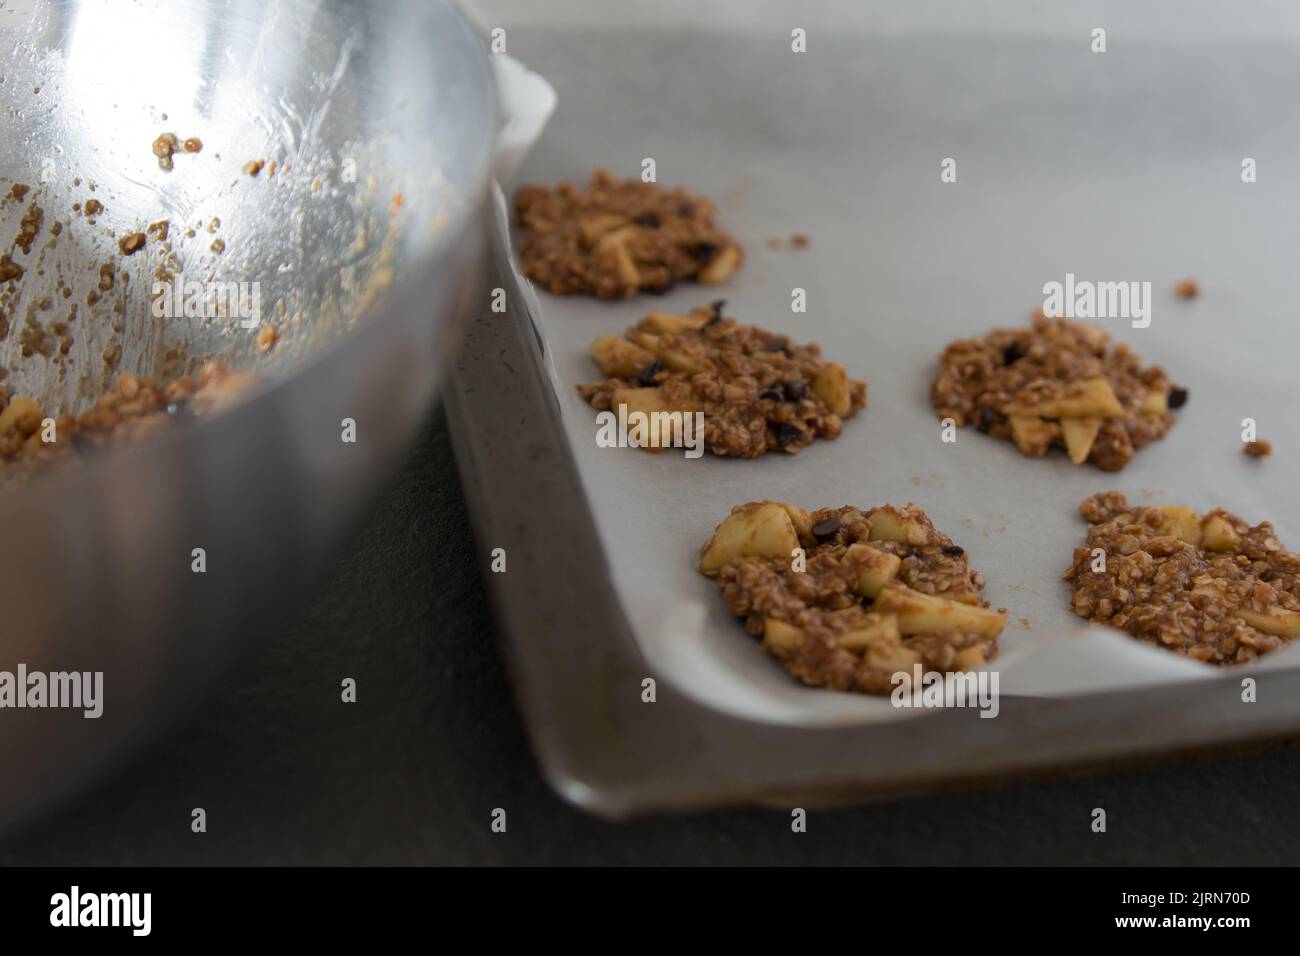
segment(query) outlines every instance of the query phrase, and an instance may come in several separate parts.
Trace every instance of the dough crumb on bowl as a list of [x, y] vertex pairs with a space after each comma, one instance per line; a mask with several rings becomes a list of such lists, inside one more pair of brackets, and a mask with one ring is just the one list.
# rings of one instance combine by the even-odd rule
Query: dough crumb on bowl
[[0, 387], [0, 488], [6, 488], [32, 473], [38, 467], [58, 462], [113, 445], [141, 440], [188, 416], [212, 414], [228, 406], [257, 379], [252, 373], [238, 373], [219, 363], [208, 362], [194, 376], [185, 376], [163, 385], [153, 379], [120, 372], [112, 389], [98, 398], [92, 409], [77, 415], [47, 413], [36, 401], [24, 396], [9, 397], [6, 389]]

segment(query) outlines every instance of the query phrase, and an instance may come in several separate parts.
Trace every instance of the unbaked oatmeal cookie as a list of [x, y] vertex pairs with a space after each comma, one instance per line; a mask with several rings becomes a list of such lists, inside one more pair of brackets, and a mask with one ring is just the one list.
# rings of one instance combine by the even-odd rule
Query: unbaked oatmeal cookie
[[[599, 411], [656, 412], [703, 412], [705, 448], [716, 455], [755, 458], [769, 451], [795, 452], [819, 438], [835, 439], [841, 432], [843, 421], [866, 406], [867, 384], [849, 378], [844, 366], [822, 360], [818, 344], [798, 345], [785, 336], [741, 324], [723, 313], [725, 302], [718, 301], [684, 315], [653, 311], [621, 337], [606, 336], [595, 339], [590, 351], [606, 380], [577, 387], [582, 397]], [[650, 450], [670, 442], [670, 436], [656, 433], [644, 447]]]
[[1145, 365], [1126, 344], [1113, 345], [1102, 328], [1061, 318], [1046, 318], [1039, 309], [1030, 328], [995, 330], [983, 337], [952, 342], [943, 352], [931, 390], [932, 403], [940, 419], [952, 418], [959, 428], [970, 424], [995, 437], [1011, 440], [1025, 456], [1042, 456], [1052, 446], [1063, 448], [1076, 465], [1086, 461], [1105, 471], [1121, 470], [1141, 447], [1165, 435], [1175, 422], [1171, 412], [1186, 403], [1187, 391], [1173, 384], [1162, 367]]
[[[924, 511], [911, 504], [902, 509], [886, 506], [863, 511], [852, 507], [807, 510], [787, 504], [764, 500], [736, 507], [701, 551], [700, 571], [718, 583], [729, 608], [792, 676], [811, 686], [873, 694], [890, 694], [893, 675], [901, 671], [911, 677], [916, 663], [926, 672], [952, 672], [977, 669], [996, 654], [1006, 612], [991, 610], [981, 595], [985, 577], [970, 568], [966, 551], [934, 528]], [[804, 552], [804, 570], [795, 570], [796, 548]]]
[[1086, 547], [1075, 550], [1073, 564], [1064, 578], [1073, 584], [1073, 609], [1079, 616], [1120, 629], [1145, 642], [1205, 662], [1222, 665], [1246, 662], [1285, 645], [1300, 634], [1300, 557], [1283, 549], [1269, 522], [1253, 526], [1221, 508], [1202, 515], [1184, 506], [1133, 507], [1116, 491], [1093, 495], [1082, 502], [1081, 513], [1089, 524]]
[[554, 186], [531, 185], [520, 187], [515, 196], [516, 214], [524, 232], [520, 253], [523, 271], [530, 279], [554, 294], [588, 293], [602, 299], [623, 299], [644, 291], [663, 294], [681, 280], [692, 279], [704, 284], [720, 284], [739, 268], [743, 259], [742, 248], [714, 223], [714, 203], [680, 188], [664, 188], [635, 179], [621, 180], [597, 168], [585, 190], [567, 182]]

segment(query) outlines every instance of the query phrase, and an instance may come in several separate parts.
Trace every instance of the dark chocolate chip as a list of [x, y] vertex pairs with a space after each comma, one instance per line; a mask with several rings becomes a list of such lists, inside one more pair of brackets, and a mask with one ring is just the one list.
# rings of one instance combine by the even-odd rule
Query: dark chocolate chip
[[834, 538], [842, 526], [840, 520], [835, 517], [829, 517], [812, 526], [811, 531], [815, 539], [820, 543], [824, 543]]
[[798, 402], [803, 400], [806, 395], [806, 384], [801, 380], [793, 380], [783, 383], [782, 387], [784, 392], [785, 399], [790, 402]]
[[706, 322], [705, 327], [711, 326], [722, 321], [723, 317], [723, 311], [727, 301], [719, 299], [711, 303], [710, 306], [712, 313], [708, 321]]
[[644, 387], [653, 387], [656, 382], [655, 375], [663, 369], [663, 363], [658, 357], [656, 359], [637, 373], [637, 383]]
[[762, 346], [763, 351], [771, 352], [784, 351], [788, 350], [788, 340], [783, 337], [775, 337]]
[[977, 415], [976, 424], [977, 429], [982, 432], [987, 432], [991, 430], [993, 426], [997, 424], [1000, 417], [996, 412], [987, 407], [981, 407]]
[[658, 228], [661, 224], [659, 215], [653, 211], [647, 211], [636, 216], [632, 221], [637, 225], [654, 228]]
[[942, 547], [942, 552], [945, 556], [952, 557], [960, 557], [965, 554], [964, 549], [960, 546], [951, 545]]
[[702, 241], [696, 245], [693, 251], [698, 262], [702, 266], [708, 262], [715, 255], [719, 248], [717, 243], [710, 241]]
[[1188, 398], [1188, 389], [1175, 386], [1169, 392], [1167, 403], [1170, 409], [1174, 409], [1181, 408], [1186, 402]]
[[1013, 341], [1010, 345], [1005, 348], [1003, 352], [1003, 364], [1009, 365], [1022, 358], [1027, 354], [1024, 350], [1021, 344], [1017, 341]]
[[758, 395], [760, 399], [780, 402], [784, 401], [785, 397], [783, 392], [779, 385], [774, 385], [767, 388]]
[[788, 448], [802, 441], [805, 436], [804, 431], [797, 426], [784, 422], [773, 423], [778, 444], [782, 448]]

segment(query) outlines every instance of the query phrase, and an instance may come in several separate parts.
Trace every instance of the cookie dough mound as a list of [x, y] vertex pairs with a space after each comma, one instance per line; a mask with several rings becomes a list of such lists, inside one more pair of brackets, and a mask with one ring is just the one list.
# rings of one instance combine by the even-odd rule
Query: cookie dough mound
[[[718, 582], [728, 607], [791, 675], [810, 686], [873, 694], [891, 694], [893, 675], [901, 671], [911, 677], [916, 663], [927, 673], [974, 670], [996, 655], [1006, 612], [990, 610], [981, 593], [986, 580], [969, 566], [967, 553], [934, 527], [924, 512], [911, 504], [902, 509], [886, 506], [863, 511], [852, 507], [807, 510], [787, 504], [763, 500], [736, 507], [701, 551], [700, 572]], [[804, 563], [799, 571], [795, 549], [803, 549]]]
[[939, 418], [952, 418], [959, 427], [972, 425], [993, 436], [1013, 441], [1024, 456], [1043, 456], [1052, 446], [1063, 448], [1076, 464], [1087, 462], [1105, 471], [1121, 470], [1141, 447], [1165, 435], [1175, 422], [1171, 412], [1186, 402], [1187, 391], [1174, 385], [1161, 367], [1145, 365], [1126, 344], [1111, 345], [1108, 335], [1098, 326], [1044, 317], [1039, 310], [1030, 328], [996, 330], [983, 337], [952, 342], [943, 352], [930, 394]]
[[602, 299], [622, 299], [644, 291], [660, 294], [687, 279], [710, 285], [725, 282], [743, 263], [742, 248], [714, 223], [714, 203], [680, 188], [663, 188], [636, 179], [620, 180], [597, 168], [585, 190], [566, 182], [554, 187], [535, 185], [520, 187], [515, 196], [516, 213], [524, 231], [520, 254], [523, 271], [530, 279], [554, 294], [590, 294]]
[[1220, 509], [1201, 515], [1186, 506], [1131, 507], [1121, 493], [1113, 491], [1090, 496], [1081, 503], [1081, 513], [1089, 524], [1086, 547], [1074, 550], [1074, 562], [1064, 578], [1073, 584], [1073, 609], [1079, 616], [1126, 631], [1138, 639], [1200, 661], [1222, 665], [1247, 662], [1284, 645], [1300, 635], [1300, 557], [1283, 549], [1269, 522], [1251, 526], [1240, 517]]
[[[818, 438], [837, 438], [845, 420], [866, 406], [866, 383], [849, 379], [844, 366], [823, 361], [817, 344], [798, 345], [785, 336], [742, 324], [723, 314], [724, 302], [719, 301], [685, 315], [653, 311], [622, 337], [606, 336], [593, 341], [591, 354], [607, 380], [577, 387], [581, 396], [597, 410], [656, 412], [704, 412], [704, 446], [715, 455], [755, 458], [771, 450], [794, 453]], [[655, 434], [645, 446], [649, 451], [671, 443], [671, 436]]]

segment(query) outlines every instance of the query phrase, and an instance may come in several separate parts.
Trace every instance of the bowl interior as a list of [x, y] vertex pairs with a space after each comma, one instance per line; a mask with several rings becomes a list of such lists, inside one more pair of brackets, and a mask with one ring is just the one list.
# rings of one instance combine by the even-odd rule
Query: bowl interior
[[[492, 86], [478, 42], [450, 4], [303, 0], [201, 2], [197, 0], [30, 0], [0, 6], [0, 40], [9, 55], [0, 72], [0, 253], [7, 254], [0, 284], [0, 386], [60, 411], [83, 411], [123, 371], [170, 380], [208, 359], [274, 376], [286, 374], [370, 315], [412, 270], [426, 269], [457, 234], [487, 170], [494, 118]], [[154, 143], [169, 132], [178, 139], [170, 171], [161, 168]], [[184, 151], [190, 137], [202, 143], [197, 153]]]

